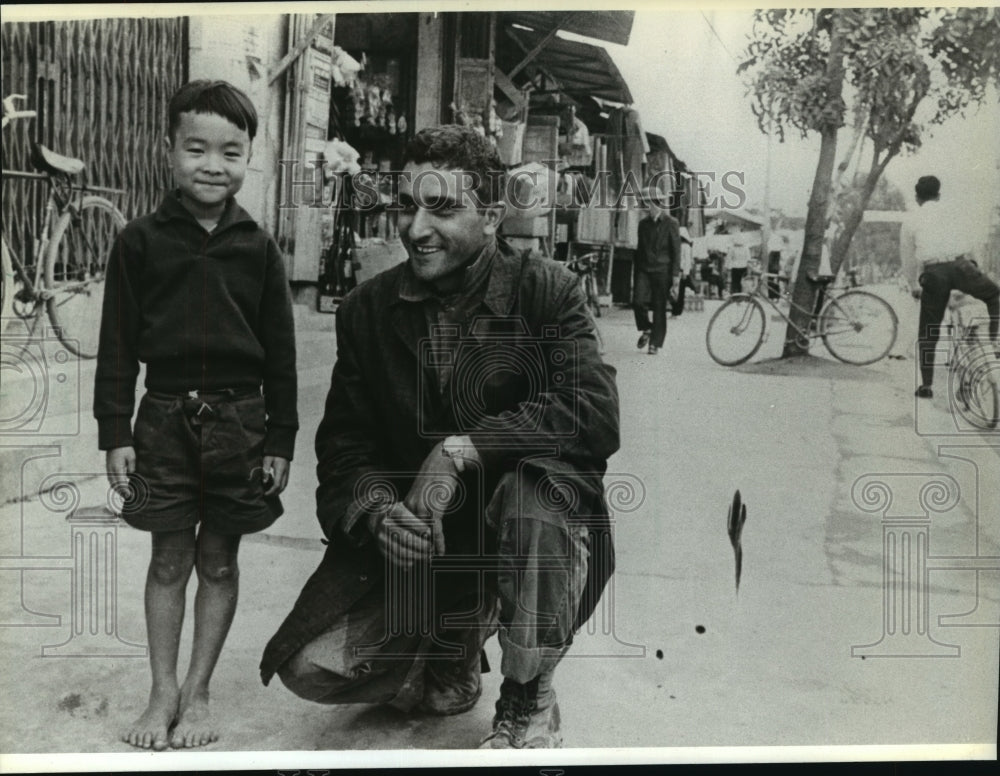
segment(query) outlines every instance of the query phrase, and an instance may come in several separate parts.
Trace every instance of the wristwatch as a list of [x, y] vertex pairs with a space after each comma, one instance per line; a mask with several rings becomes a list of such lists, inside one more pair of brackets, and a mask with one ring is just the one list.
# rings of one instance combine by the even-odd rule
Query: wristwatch
[[461, 474], [465, 468], [465, 462], [461, 447], [453, 443], [449, 444], [450, 440], [446, 439], [442, 444], [442, 454], [446, 457], [451, 459], [457, 472]]
[[463, 473], [465, 469], [465, 452], [464, 447], [456, 437], [448, 437], [443, 441], [441, 450], [444, 456], [451, 459], [458, 473]]

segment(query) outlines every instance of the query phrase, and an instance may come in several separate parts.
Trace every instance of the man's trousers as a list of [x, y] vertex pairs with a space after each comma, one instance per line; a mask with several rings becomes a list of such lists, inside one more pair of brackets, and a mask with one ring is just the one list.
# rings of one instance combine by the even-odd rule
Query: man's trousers
[[426, 660], [477, 659], [484, 643], [499, 627], [503, 676], [524, 683], [554, 668], [572, 641], [573, 625], [587, 576], [588, 536], [586, 525], [570, 520], [563, 501], [556, 500], [529, 468], [503, 475], [478, 520], [465, 509], [445, 520], [446, 555], [404, 571], [387, 563], [383, 583], [376, 586], [328, 630], [303, 647], [277, 671], [286, 687], [301, 697], [325, 704], [388, 703], [406, 712], [423, 698], [423, 676]]

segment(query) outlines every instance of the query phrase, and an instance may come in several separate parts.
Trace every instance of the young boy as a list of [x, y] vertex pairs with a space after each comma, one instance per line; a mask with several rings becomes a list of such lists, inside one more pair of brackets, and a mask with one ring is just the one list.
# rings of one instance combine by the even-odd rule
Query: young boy
[[[145, 609], [153, 684], [147, 709], [121, 738], [134, 746], [157, 749], [203, 746], [219, 738], [208, 713], [208, 685], [235, 612], [238, 588], [237, 553], [241, 535], [268, 528], [283, 511], [277, 496], [287, 483], [297, 427], [294, 331], [290, 295], [277, 243], [232, 199], [244, 182], [257, 125], [257, 114], [245, 94], [224, 81], [194, 81], [185, 85], [171, 98], [166, 148], [176, 187], [154, 213], [131, 222], [116, 241], [108, 268], [95, 386], [94, 413], [99, 425], [99, 448], [107, 451], [107, 474], [113, 486], [129, 485], [122, 517], [133, 527], [151, 532], [152, 549], [145, 590]], [[178, 687], [177, 662], [187, 583], [194, 568], [198, 574], [192, 654], [185, 682]], [[139, 362], [146, 363], [146, 392], [140, 404], [133, 432], [131, 424]]]

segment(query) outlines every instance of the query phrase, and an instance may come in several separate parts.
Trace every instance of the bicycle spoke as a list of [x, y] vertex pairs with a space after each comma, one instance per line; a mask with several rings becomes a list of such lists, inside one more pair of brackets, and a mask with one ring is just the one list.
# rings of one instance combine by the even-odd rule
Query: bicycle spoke
[[987, 430], [995, 429], [1000, 421], [1000, 364], [989, 350], [974, 340], [967, 341], [963, 340], [956, 354], [956, 359], [951, 372], [952, 406], [966, 422], [976, 428]]
[[856, 365], [870, 364], [884, 357], [895, 343], [898, 324], [894, 311], [882, 298], [865, 291], [850, 291], [838, 297], [830, 300], [820, 314], [819, 332], [829, 352], [839, 360]]

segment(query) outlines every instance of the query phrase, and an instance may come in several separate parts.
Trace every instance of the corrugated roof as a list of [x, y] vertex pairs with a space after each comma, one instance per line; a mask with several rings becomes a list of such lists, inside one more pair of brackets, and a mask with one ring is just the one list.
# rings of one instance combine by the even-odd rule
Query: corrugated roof
[[563, 30], [596, 39], [627, 46], [630, 37], [635, 11], [578, 11], [574, 12], [556, 11], [541, 11], [533, 12], [514, 11], [499, 13], [500, 24], [518, 24], [544, 34], [556, 27]]

